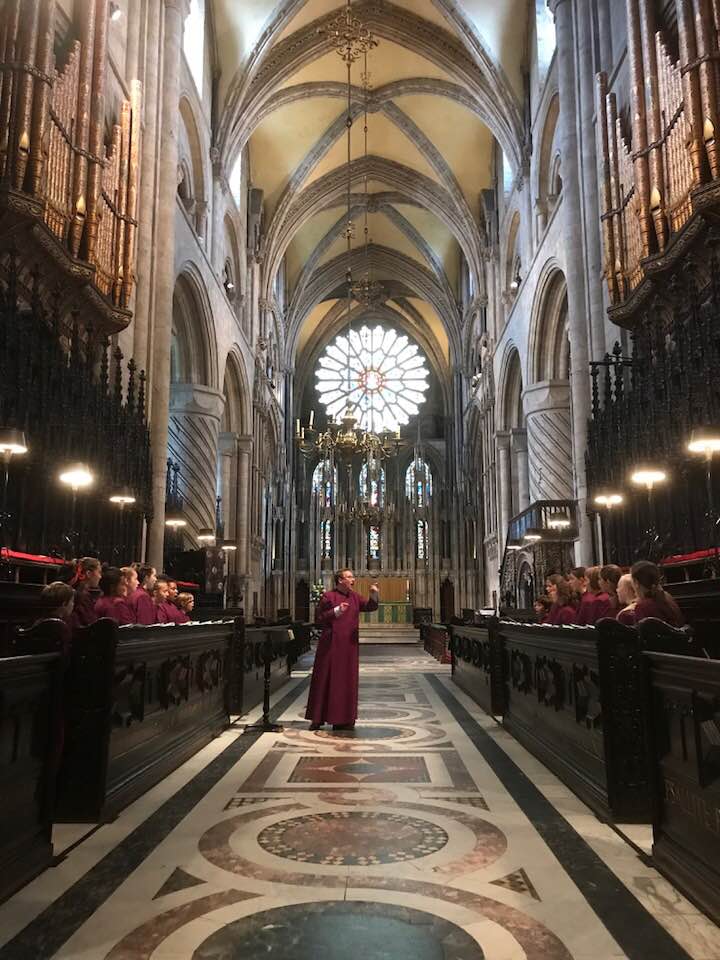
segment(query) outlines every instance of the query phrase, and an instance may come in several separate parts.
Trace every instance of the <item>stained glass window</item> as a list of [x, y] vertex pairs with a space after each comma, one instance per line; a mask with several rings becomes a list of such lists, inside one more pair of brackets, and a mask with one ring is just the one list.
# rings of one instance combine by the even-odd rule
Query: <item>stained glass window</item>
[[382, 507], [384, 504], [385, 490], [385, 470], [375, 462], [370, 469], [366, 461], [361, 468], [359, 479], [359, 490], [361, 498], [367, 498], [369, 505], [376, 507]]
[[352, 408], [361, 428], [379, 433], [385, 430], [396, 431], [417, 414], [429, 387], [427, 380], [429, 373], [425, 358], [407, 336], [399, 335], [395, 329], [364, 327], [339, 336], [326, 349], [319, 361], [316, 386], [322, 402], [330, 416], [340, 419], [348, 405]]
[[406, 497], [419, 507], [427, 507], [432, 496], [432, 475], [429, 466], [421, 457], [410, 463], [406, 472]]
[[374, 525], [369, 527], [368, 538], [368, 555], [371, 560], [380, 560], [380, 527]]
[[331, 558], [333, 554], [333, 524], [331, 520], [325, 520], [320, 523], [321, 545], [321, 554], [323, 559]]
[[424, 560], [428, 559], [428, 526], [426, 521], [417, 521], [417, 532], [416, 536], [417, 560]]
[[338, 477], [337, 476], [337, 467], [331, 470], [330, 461], [326, 460], [318, 463], [314, 471], [312, 481], [312, 490], [313, 494], [320, 494], [324, 489], [324, 496], [321, 496], [321, 505], [332, 508], [333, 504], [334, 492], [337, 488]]

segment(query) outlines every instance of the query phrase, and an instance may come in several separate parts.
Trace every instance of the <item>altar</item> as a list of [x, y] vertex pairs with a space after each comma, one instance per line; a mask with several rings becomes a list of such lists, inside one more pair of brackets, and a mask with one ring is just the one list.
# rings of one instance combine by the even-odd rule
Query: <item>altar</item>
[[364, 613], [360, 615], [360, 624], [406, 625], [412, 623], [412, 604], [410, 598], [410, 581], [405, 577], [357, 577], [354, 589], [364, 597], [368, 599], [370, 587], [373, 583], [377, 583], [380, 591], [379, 605], [378, 610], [371, 613]]

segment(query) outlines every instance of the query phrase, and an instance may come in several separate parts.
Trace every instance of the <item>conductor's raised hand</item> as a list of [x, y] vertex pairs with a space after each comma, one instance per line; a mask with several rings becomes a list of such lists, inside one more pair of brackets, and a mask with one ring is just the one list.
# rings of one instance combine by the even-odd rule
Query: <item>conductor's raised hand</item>
[[379, 587], [377, 583], [373, 583], [370, 587], [370, 592], [376, 599], [379, 594]]

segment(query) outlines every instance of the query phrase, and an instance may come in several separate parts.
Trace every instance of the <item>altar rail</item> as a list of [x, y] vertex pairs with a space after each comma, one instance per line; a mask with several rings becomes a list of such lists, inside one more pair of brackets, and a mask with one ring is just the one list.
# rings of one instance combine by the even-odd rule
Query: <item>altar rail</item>
[[653, 767], [654, 802], [653, 807], [653, 857], [659, 870], [716, 922], [720, 924], [720, 662], [651, 652], [645, 655], [649, 685], [649, 700], [646, 715], [647, 733]]
[[54, 775], [57, 742], [54, 737], [60, 658], [57, 654], [0, 659], [0, 810], [0, 903], [50, 864], [52, 857], [51, 841]]

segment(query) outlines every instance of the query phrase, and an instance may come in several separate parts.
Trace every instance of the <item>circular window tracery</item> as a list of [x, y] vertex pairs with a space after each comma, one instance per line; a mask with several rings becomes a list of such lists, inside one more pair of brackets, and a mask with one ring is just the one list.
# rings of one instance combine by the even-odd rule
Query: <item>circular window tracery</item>
[[373, 328], [365, 326], [348, 334], [341, 334], [327, 347], [320, 359], [316, 374], [316, 387], [328, 414], [335, 418], [341, 417], [349, 405], [353, 410], [361, 429], [378, 433], [384, 430], [396, 431], [418, 413], [429, 387], [428, 380], [429, 373], [425, 358], [407, 336], [398, 334], [395, 329], [386, 329], [378, 325]]

